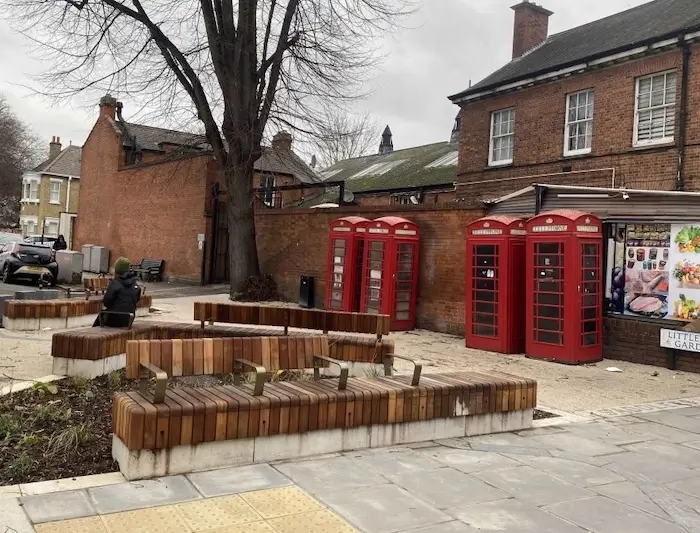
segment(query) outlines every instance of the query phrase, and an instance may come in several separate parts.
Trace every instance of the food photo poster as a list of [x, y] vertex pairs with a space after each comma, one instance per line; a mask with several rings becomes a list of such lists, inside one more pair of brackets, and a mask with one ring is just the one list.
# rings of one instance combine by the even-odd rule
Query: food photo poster
[[679, 320], [693, 320], [698, 318], [700, 311], [698, 307], [700, 303], [700, 224], [687, 224], [677, 225], [673, 224], [671, 228], [671, 270], [669, 296], [669, 302], [670, 306], [668, 318]]

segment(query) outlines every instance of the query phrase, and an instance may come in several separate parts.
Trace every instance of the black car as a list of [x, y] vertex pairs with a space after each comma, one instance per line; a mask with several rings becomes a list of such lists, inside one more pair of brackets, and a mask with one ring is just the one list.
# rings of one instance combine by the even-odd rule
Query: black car
[[43, 281], [52, 285], [56, 284], [58, 273], [58, 266], [55, 260], [55, 254], [50, 246], [22, 243], [11, 243], [4, 245], [0, 245], [0, 277], [5, 284], [15, 280]]

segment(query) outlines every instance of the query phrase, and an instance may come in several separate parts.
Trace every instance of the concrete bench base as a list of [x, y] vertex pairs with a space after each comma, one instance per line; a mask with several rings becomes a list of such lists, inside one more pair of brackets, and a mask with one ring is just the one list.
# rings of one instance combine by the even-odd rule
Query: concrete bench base
[[[10, 318], [4, 315], [2, 321], [4, 329], [14, 331], [35, 331], [47, 329], [56, 330], [91, 327], [97, 318], [98, 314], [89, 314], [81, 316], [67, 317], [35, 318]], [[149, 317], [149, 307], [141, 307], [136, 309], [136, 317]]]
[[57, 357], [53, 357], [52, 370], [53, 375], [76, 377], [80, 377], [88, 379], [93, 379], [108, 374], [113, 371], [118, 371], [126, 367], [126, 354], [120, 354], [103, 359], [95, 360], [71, 359]]
[[119, 437], [113, 436], [112, 456], [119, 464], [121, 472], [127, 480], [135, 480], [194, 472], [241, 465], [293, 459], [324, 454], [391, 446], [443, 439], [524, 430], [532, 427], [533, 408], [521, 410], [452, 417], [392, 424], [375, 425], [345, 429], [333, 429], [242, 439], [207, 442], [196, 445], [181, 445], [166, 449], [130, 451]]

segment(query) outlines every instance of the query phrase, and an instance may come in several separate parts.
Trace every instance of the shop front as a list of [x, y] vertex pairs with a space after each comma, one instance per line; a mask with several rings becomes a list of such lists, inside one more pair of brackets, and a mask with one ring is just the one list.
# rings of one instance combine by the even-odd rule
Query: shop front
[[694, 209], [700, 202], [700, 193], [591, 188], [563, 186], [535, 185], [509, 197], [486, 204], [489, 215], [530, 216], [551, 210], [570, 209], [584, 211], [600, 218], [603, 223], [603, 256], [604, 296], [602, 300], [603, 326], [603, 357], [700, 372], [700, 352], [664, 347], [660, 331], [690, 329], [695, 327], [693, 322], [700, 317], [700, 214], [693, 216]]

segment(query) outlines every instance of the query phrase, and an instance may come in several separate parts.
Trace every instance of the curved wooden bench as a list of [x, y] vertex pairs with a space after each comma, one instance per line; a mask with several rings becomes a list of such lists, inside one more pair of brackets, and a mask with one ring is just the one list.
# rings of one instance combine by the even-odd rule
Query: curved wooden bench
[[410, 377], [380, 378], [350, 378], [346, 390], [338, 390], [338, 379], [267, 383], [261, 396], [254, 396], [246, 387], [230, 386], [191, 388], [177, 388], [165, 391], [162, 403], [153, 404], [148, 394], [136, 392], [115, 394], [113, 410], [113, 454], [126, 478], [133, 479], [182, 473], [205, 469], [349, 450], [523, 429], [531, 426], [533, 409], [536, 404], [536, 381], [501, 374], [456, 373], [424, 375], [418, 386], [412, 386]]

